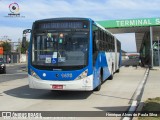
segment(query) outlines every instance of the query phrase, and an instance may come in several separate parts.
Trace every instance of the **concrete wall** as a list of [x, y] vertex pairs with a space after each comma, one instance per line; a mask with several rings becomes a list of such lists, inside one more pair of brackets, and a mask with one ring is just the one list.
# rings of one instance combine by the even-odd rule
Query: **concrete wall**
[[23, 63], [27, 61], [27, 59], [26, 54], [21, 54], [20, 61], [20, 63]]

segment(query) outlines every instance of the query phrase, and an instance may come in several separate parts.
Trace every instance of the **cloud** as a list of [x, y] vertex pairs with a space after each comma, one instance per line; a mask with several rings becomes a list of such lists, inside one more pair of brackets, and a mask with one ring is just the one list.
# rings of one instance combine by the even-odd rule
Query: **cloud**
[[22, 39], [22, 35], [23, 31], [25, 28], [20, 28], [16, 27], [18, 28], [8, 27], [1, 27], [0, 32], [0, 39], [4, 37], [2, 36], [9, 36], [7, 37], [13, 40], [11, 41], [18, 41], [18, 39]]
[[127, 52], [133, 52], [137, 51], [136, 48], [135, 37], [135, 33], [126, 33], [124, 34], [115, 34], [115, 35], [117, 38], [121, 43], [122, 50], [126, 51]]
[[1, 26], [0, 35], [2, 35], [7, 34], [15, 40], [16, 40], [21, 37], [21, 33], [23, 29], [30, 28], [31, 28], [32, 22], [38, 19], [52, 18], [59, 17], [86, 17], [91, 18], [96, 21], [103, 20], [120, 19], [141, 18], [159, 17], [160, 10], [159, 8], [160, 4], [159, 0], [37, 0], [14, 0], [16, 1], [13, 1], [18, 3], [20, 7], [20, 14], [26, 18], [17, 18], [11, 19], [3, 17], [7, 15], [10, 12], [8, 8], [9, 4], [13, 2], [12, 0], [1, 0], [0, 3], [1, 10], [0, 13], [0, 28]]
[[[18, 0], [16, 1], [19, 5], [21, 14], [25, 16], [25, 20], [29, 21], [33, 21], [37, 19], [51, 18], [58, 17], [65, 17], [63, 16], [70, 17], [68, 16], [75, 17], [89, 17], [94, 19], [95, 20], [114, 19], [135, 18], [143, 16], [148, 17], [152, 17], [152, 13], [156, 11], [160, 11], [159, 8], [160, 4], [158, 0], [139, 0], [97, 0], [73, 0], [75, 1], [67, 0], [41, 0], [37, 1], [29, 0], [24, 0], [22, 1]], [[11, 2], [3, 0], [4, 2], [1, 1], [1, 9], [2, 7], [1, 13], [4, 12], [5, 14], [9, 12], [8, 6]], [[154, 16], [159, 16], [159, 12], [155, 12], [157, 13], [154, 13]]]

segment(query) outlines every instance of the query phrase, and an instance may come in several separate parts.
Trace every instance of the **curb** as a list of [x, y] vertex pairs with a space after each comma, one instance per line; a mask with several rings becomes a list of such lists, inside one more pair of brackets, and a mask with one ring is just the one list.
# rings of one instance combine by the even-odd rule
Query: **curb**
[[[127, 112], [132, 114], [137, 111], [139, 111], [137, 110], [141, 111], [144, 104], [141, 102], [141, 98], [143, 93], [143, 88], [144, 88], [148, 78], [150, 69], [148, 67], [145, 72], [144, 76], [137, 88], [134, 94], [133, 99], [133, 100], [128, 111]], [[135, 118], [133, 117], [124, 117], [123, 120], [129, 120]]]
[[25, 65], [27, 63], [9, 63], [11, 64], [6, 64], [7, 67], [11, 66], [20, 65]]

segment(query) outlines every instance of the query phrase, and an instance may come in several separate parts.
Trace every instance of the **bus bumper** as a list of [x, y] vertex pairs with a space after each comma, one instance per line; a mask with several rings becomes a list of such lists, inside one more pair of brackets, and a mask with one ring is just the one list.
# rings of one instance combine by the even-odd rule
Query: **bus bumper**
[[[44, 80], [38, 79], [30, 75], [28, 75], [29, 79], [29, 86], [30, 88], [39, 89], [54, 90], [66, 90], [81, 91], [89, 91], [93, 90], [93, 75], [91, 75], [83, 79], [78, 80], [66, 81], [58, 81]], [[55, 85], [60, 85], [64, 87], [61, 89], [56, 89], [52, 87]]]

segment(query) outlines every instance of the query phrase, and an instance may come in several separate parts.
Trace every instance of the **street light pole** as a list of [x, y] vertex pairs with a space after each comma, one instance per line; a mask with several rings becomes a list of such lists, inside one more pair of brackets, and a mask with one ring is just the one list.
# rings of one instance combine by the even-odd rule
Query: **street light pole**
[[21, 41], [22, 40], [18, 39], [19, 46], [18, 50], [19, 54], [19, 64], [21, 61]]
[[150, 57], [151, 55], [150, 61], [151, 61], [150, 65], [151, 69], [154, 65], [153, 64], [153, 30], [151, 26], [150, 27]]

